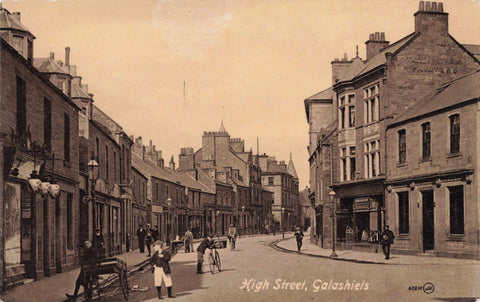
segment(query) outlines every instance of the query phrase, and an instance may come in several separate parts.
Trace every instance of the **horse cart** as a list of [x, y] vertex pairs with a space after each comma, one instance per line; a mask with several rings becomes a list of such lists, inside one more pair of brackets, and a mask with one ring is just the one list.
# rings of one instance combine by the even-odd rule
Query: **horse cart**
[[90, 264], [82, 265], [82, 269], [84, 273], [85, 282], [84, 293], [85, 300], [88, 302], [92, 301], [94, 292], [98, 295], [98, 299], [100, 300], [101, 294], [112, 288], [121, 288], [125, 301], [128, 301], [129, 293], [129, 289], [127, 275], [127, 265], [125, 261], [119, 258], [107, 258], [99, 261], [94, 264]]

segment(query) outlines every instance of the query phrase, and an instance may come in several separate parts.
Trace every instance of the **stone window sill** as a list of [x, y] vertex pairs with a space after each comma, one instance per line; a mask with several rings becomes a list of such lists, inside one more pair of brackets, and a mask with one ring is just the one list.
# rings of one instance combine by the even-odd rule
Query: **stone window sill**
[[447, 241], [461, 242], [465, 242], [465, 236], [462, 234], [450, 234], [447, 239]]
[[460, 152], [456, 153], [451, 153], [446, 156], [446, 158], [452, 158], [461, 157], [462, 155], [462, 153]]

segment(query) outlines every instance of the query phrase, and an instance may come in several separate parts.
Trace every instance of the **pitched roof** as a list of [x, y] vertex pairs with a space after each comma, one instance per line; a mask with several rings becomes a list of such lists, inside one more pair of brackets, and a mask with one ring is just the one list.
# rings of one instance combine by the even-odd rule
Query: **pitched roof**
[[358, 68], [362, 65], [358, 63], [354, 64], [352, 63], [351, 67], [347, 70], [339, 80], [339, 82], [350, 81], [386, 63], [386, 54], [389, 53], [396, 54], [400, 49], [411, 41], [416, 37], [415, 33], [412, 33], [392, 44], [388, 46], [382, 50], [376, 55], [371, 59], [364, 64], [363, 68]]
[[71, 88], [71, 97], [74, 98], [84, 98], [91, 99], [90, 95], [77, 84], [76, 83], [72, 83]]
[[465, 76], [460, 77], [445, 84], [437, 89], [433, 90], [430, 94], [420, 100], [410, 108], [395, 118], [389, 126], [390, 127], [403, 122], [431, 113], [459, 104], [463, 102], [478, 98], [480, 98], [480, 70]]
[[10, 13], [7, 9], [1, 8], [0, 11], [0, 30], [6, 30], [11, 29], [21, 31], [28, 33], [35, 39], [35, 37], [17, 18], [17, 17]]
[[287, 167], [287, 172], [295, 178], [298, 178], [298, 175], [297, 175], [295, 167], [291, 156], [290, 155], [290, 160]]
[[476, 59], [480, 60], [480, 45], [470, 44], [463, 44], [463, 45], [469, 52], [473, 54]]
[[40, 72], [45, 73], [56, 73], [65, 74], [70, 76], [69, 72], [65, 69], [63, 67], [59, 62], [61, 62], [50, 58], [34, 58], [33, 63], [34, 67], [37, 68]]
[[332, 87], [330, 87], [316, 94], [305, 99], [304, 102], [305, 110], [308, 123], [309, 121], [309, 106], [307, 106], [311, 103], [319, 103], [332, 104], [333, 102], [333, 91]]

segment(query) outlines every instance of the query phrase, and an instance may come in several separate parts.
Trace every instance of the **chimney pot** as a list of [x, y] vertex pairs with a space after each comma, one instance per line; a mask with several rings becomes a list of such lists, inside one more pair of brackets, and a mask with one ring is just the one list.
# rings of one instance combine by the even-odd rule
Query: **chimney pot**
[[424, 11], [425, 9], [425, 5], [424, 1], [420, 1], [419, 6], [419, 11]]
[[430, 1], [426, 1], [426, 6], [425, 10], [427, 11], [431, 11], [431, 5]]
[[370, 34], [369, 39], [370, 40], [374, 40], [375, 38], [374, 34]]
[[69, 66], [70, 64], [69, 65], [70, 51], [70, 47], [66, 47], [65, 50], [65, 66]]
[[443, 3], [441, 2], [438, 3], [438, 9], [437, 7], [438, 11], [439, 12], [443, 12]]
[[344, 59], [343, 57], [344, 61], [345, 61], [349, 60], [348, 59], [347, 53], [344, 53]]
[[150, 148], [152, 148], [152, 144], [153, 144], [152, 140], [150, 140], [149, 143]]
[[437, 12], [437, 3], [436, 2], [432, 2], [432, 11]]
[[19, 12], [13, 12], [14, 17], [16, 18], [18, 22], [21, 22], [21, 13]]
[[376, 41], [380, 40], [380, 33], [379, 32], [375, 32], [375, 40], [378, 40]]
[[385, 41], [385, 34], [386, 33], [382, 32], [381, 31], [380, 36], [381, 41]]
[[54, 60], [54, 52], [50, 52], [50, 59]]

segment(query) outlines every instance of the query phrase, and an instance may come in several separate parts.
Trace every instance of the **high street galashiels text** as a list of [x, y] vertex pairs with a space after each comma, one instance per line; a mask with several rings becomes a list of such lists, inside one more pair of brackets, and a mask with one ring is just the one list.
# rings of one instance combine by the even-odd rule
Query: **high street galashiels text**
[[[332, 279], [328, 280], [315, 279], [312, 283], [308, 284], [306, 280], [300, 281], [288, 281], [280, 278], [271, 283], [268, 279], [260, 281], [252, 278], [250, 279], [245, 278], [239, 288], [243, 290], [256, 292], [268, 290], [282, 290], [303, 291], [307, 291], [310, 289], [314, 292], [329, 290], [340, 291], [359, 291], [368, 290], [370, 284], [364, 280], [360, 281], [351, 280], [337, 281]], [[311, 287], [308, 286], [311, 284]]]

